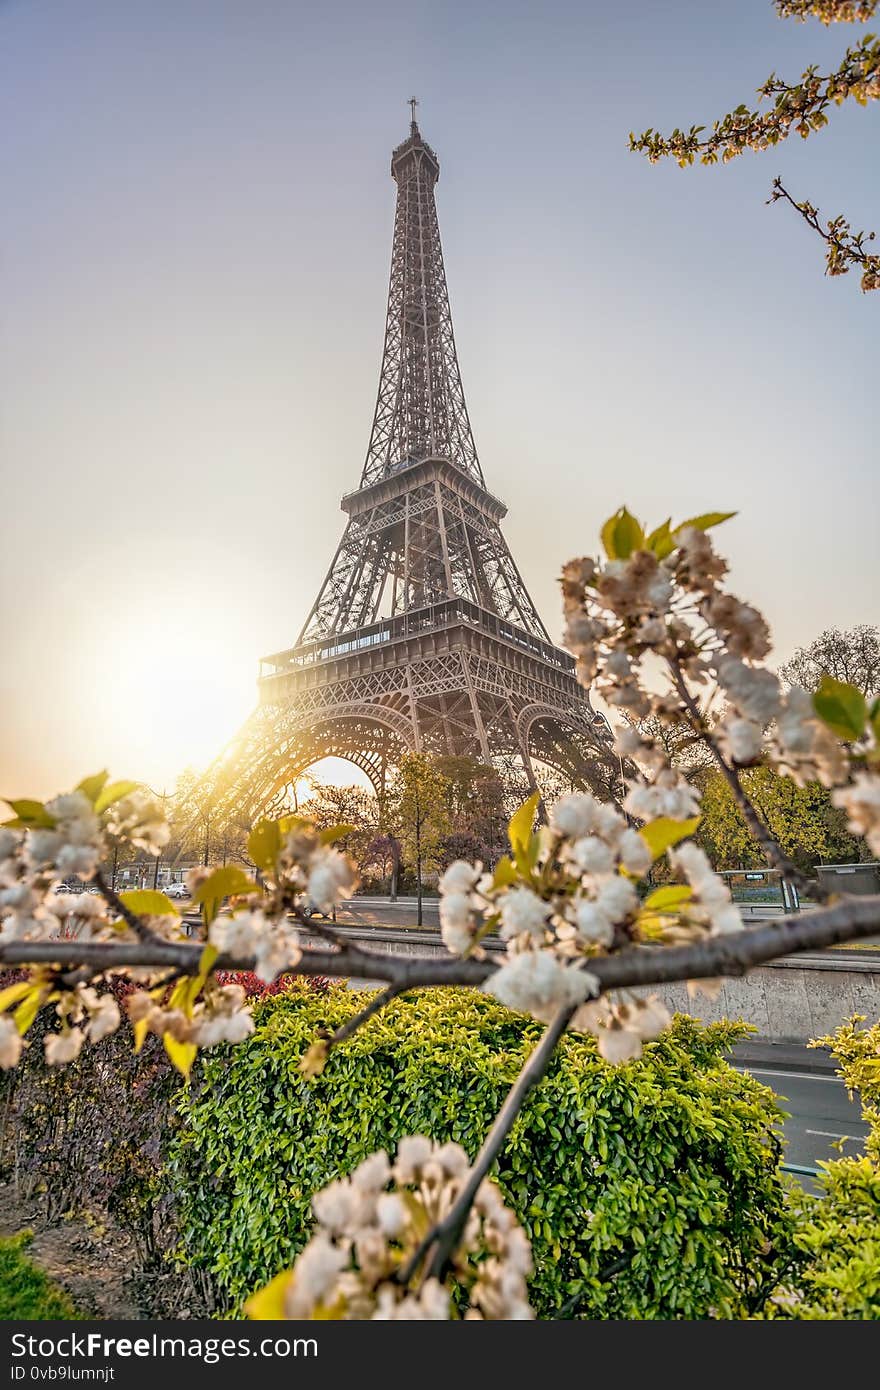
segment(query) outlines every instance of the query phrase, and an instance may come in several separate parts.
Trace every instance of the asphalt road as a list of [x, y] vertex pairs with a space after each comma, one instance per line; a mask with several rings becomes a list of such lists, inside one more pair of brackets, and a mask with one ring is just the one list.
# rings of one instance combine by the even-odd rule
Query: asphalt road
[[[393, 903], [387, 897], [359, 896], [339, 904], [336, 915], [339, 921], [355, 925], [361, 923], [385, 924], [396, 926], [417, 924], [417, 903], [414, 897], [399, 898]], [[423, 901], [423, 925], [435, 928], [439, 926], [438, 899], [426, 897]], [[771, 908], [758, 908], [749, 909], [747, 920], [759, 920], [781, 915]]]
[[[861, 1154], [868, 1127], [862, 1118], [859, 1100], [851, 1101], [843, 1084], [822, 1055], [799, 1045], [762, 1044], [757, 1040], [749, 1042], [749, 1058], [747, 1063], [735, 1059], [737, 1068], [748, 1072], [775, 1092], [786, 1115], [783, 1125], [785, 1144], [784, 1165], [810, 1187], [819, 1161]], [[774, 1055], [784, 1051], [785, 1063], [777, 1066]]]

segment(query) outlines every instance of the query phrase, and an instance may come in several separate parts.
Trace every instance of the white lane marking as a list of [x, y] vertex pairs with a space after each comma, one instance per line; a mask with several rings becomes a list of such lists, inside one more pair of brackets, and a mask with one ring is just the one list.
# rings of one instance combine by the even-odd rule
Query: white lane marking
[[763, 1068], [750, 1067], [745, 1064], [734, 1064], [737, 1069], [748, 1071], [751, 1075], [760, 1075], [777, 1077], [782, 1079], [791, 1078], [802, 1079], [820, 1082], [834, 1082], [838, 1080], [837, 1075], [822, 1075], [814, 1073], [806, 1073], [791, 1071], [775, 1071]]
[[840, 1132], [822, 1131], [806, 1128], [804, 1132], [810, 1135], [843, 1139], [855, 1139], [859, 1137]]

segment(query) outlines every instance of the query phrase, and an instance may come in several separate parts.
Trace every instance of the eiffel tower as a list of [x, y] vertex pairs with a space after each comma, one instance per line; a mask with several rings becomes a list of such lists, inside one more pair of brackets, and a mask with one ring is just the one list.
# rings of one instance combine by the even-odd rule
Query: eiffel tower
[[409, 137], [392, 153], [391, 170], [397, 193], [385, 334], [376, 408], [360, 485], [341, 499], [347, 523], [332, 563], [294, 646], [261, 660], [258, 709], [212, 772], [215, 790], [251, 817], [289, 807], [293, 785], [309, 766], [330, 755], [360, 767], [381, 796], [387, 775], [405, 750], [471, 757], [498, 770], [512, 801], [552, 785], [590, 787], [607, 795], [616, 771], [607, 725], [575, 678], [573, 658], [552, 643], [501, 532], [506, 505], [487, 489], [472, 433], [457, 358], [434, 194], [440, 170], [437, 156], [419, 132], [413, 98]]

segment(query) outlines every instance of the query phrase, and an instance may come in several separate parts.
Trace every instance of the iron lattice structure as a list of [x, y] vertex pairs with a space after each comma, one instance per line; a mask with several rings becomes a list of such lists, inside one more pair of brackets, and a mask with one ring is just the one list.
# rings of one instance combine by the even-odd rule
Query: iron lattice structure
[[391, 165], [397, 196], [384, 346], [375, 414], [360, 486], [341, 501], [348, 519], [341, 542], [295, 646], [262, 659], [258, 709], [212, 772], [213, 788], [250, 816], [287, 806], [290, 789], [309, 766], [329, 755], [347, 759], [363, 770], [381, 795], [387, 774], [405, 750], [473, 757], [499, 770], [512, 800], [544, 786], [549, 775], [608, 793], [616, 771], [607, 726], [575, 679], [573, 658], [552, 644], [499, 528], [507, 507], [486, 489], [467, 412], [456, 351], [434, 195], [440, 162], [419, 131], [414, 110], [409, 138], [393, 152]]

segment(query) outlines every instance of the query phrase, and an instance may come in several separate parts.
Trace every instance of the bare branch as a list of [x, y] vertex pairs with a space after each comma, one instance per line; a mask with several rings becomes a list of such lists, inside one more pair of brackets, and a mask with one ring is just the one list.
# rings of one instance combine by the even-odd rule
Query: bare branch
[[107, 903], [115, 910], [142, 941], [153, 941], [162, 940], [152, 930], [142, 916], [131, 911], [111, 886], [105, 880], [100, 870], [94, 874], [93, 882]]
[[481, 1184], [500, 1151], [528, 1093], [545, 1075], [555, 1049], [575, 1010], [575, 1006], [568, 1006], [557, 1013], [519, 1074], [493, 1124], [470, 1170], [467, 1180], [445, 1218], [428, 1231], [410, 1259], [401, 1269], [398, 1276], [399, 1282], [408, 1283], [426, 1255], [430, 1252], [429, 1275], [442, 1278], [451, 1255], [457, 1245], [468, 1214]]
[[728, 784], [738, 807], [753, 837], [759, 845], [769, 864], [780, 871], [784, 877], [805, 892], [809, 891], [824, 899], [826, 892], [822, 885], [809, 878], [786, 856], [768, 828], [762, 820], [743, 787], [738, 771], [727, 763], [710, 731], [706, 728], [695, 700], [688, 689], [680, 668], [675, 662], [669, 661], [668, 666], [675, 687], [689, 715], [693, 727], [699, 738], [709, 750]]
[[403, 993], [407, 992], [407, 985], [394, 983], [373, 995], [367, 1005], [343, 1024], [326, 1040], [328, 1052], [351, 1036], [371, 1018]]
[[854, 266], [861, 266], [863, 273], [860, 284], [863, 292], [880, 288], [880, 256], [865, 251], [865, 243], [875, 240], [875, 233], [852, 232], [849, 222], [841, 216], [828, 220], [824, 228], [820, 222], [818, 210], [808, 202], [797, 202], [785, 188], [780, 177], [775, 177], [773, 184], [773, 192], [767, 201], [771, 203], [784, 199], [800, 214], [803, 219], [826, 243], [826, 274], [833, 276], [845, 274]]
[[[679, 947], [634, 947], [613, 955], [592, 957], [588, 963], [589, 972], [598, 978], [602, 992], [619, 987], [659, 984], [691, 979], [740, 976], [749, 969], [797, 952], [822, 949], [880, 933], [880, 895], [845, 897], [833, 905], [776, 920], [732, 934], [706, 937], [703, 941]], [[490, 959], [480, 961], [449, 956], [393, 956], [348, 945], [341, 951], [305, 950], [298, 964], [283, 974], [367, 979], [393, 984], [401, 990], [438, 986], [479, 987], [499, 966]], [[197, 974], [203, 947], [200, 943], [168, 942], [157, 939], [149, 942], [57, 941], [9, 941], [0, 943], [0, 964], [15, 966], [53, 964], [62, 967], [90, 967], [93, 975], [132, 966], [173, 967], [186, 974]], [[255, 959], [223, 956], [216, 959], [215, 970], [251, 970]]]

